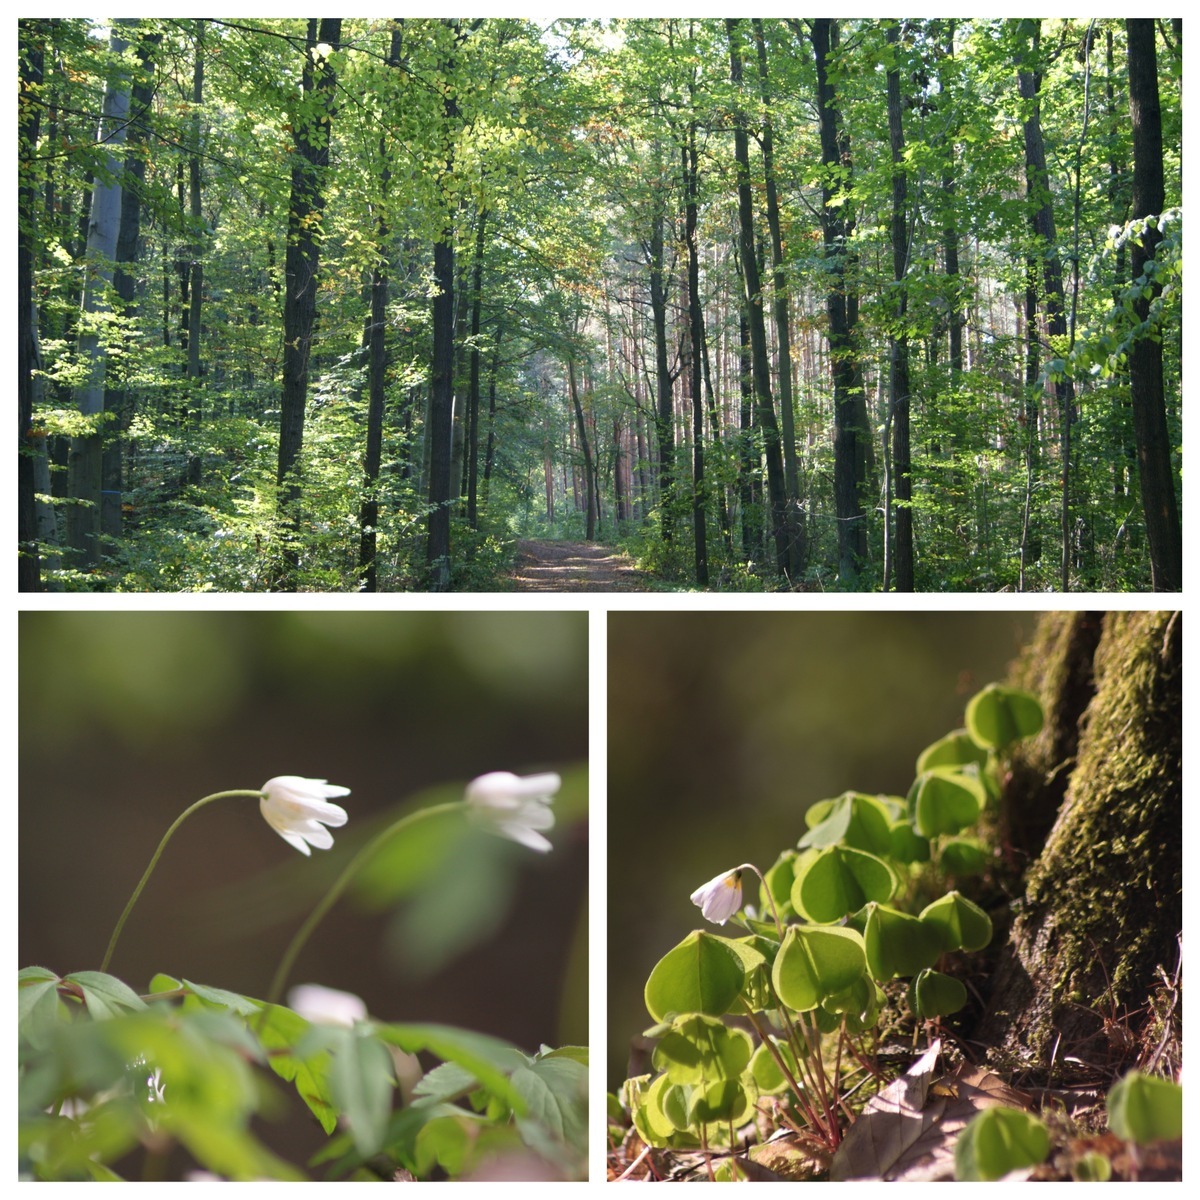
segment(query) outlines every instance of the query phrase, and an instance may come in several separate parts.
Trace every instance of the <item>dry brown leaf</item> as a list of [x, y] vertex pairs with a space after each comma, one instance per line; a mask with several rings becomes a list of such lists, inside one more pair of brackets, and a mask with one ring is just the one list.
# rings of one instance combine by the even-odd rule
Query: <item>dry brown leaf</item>
[[989, 1071], [963, 1065], [936, 1083], [932, 1078], [937, 1043], [908, 1072], [873, 1099], [850, 1129], [832, 1162], [831, 1180], [877, 1179], [916, 1182], [954, 1179], [954, 1145], [961, 1130], [983, 1108], [999, 1105], [1029, 1109], [1030, 1097], [1010, 1087]]

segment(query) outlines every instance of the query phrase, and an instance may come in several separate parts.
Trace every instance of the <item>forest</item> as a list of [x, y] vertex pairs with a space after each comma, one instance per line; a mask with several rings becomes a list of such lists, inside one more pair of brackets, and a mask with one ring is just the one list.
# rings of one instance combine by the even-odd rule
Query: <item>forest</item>
[[620, 546], [665, 591], [1180, 591], [1182, 21], [1146, 19], [412, 19], [27, 18], [19, 21], [19, 585], [22, 591], [504, 591], [518, 537]]

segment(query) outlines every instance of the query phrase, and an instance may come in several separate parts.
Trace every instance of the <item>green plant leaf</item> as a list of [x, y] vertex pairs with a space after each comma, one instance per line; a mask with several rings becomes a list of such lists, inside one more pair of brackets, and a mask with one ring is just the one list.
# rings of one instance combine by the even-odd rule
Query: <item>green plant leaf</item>
[[966, 723], [971, 737], [982, 746], [1001, 751], [1020, 739], [1034, 735], [1041, 730], [1044, 720], [1042, 708], [1036, 697], [1025, 691], [991, 683], [969, 701], [966, 712]]
[[694, 931], [659, 961], [652, 970], [645, 988], [646, 1007], [654, 1020], [663, 1021], [671, 1014], [698, 1012], [711, 1016], [720, 1016], [730, 1009], [742, 990], [747, 975], [743, 957], [729, 941], [701, 931]]
[[908, 1001], [911, 1011], [920, 1019], [926, 1020], [956, 1012], [965, 1006], [967, 999], [967, 991], [961, 981], [936, 971], [927, 969], [920, 972], [912, 981], [908, 990]]
[[814, 810], [821, 814], [820, 818], [799, 841], [798, 846], [802, 849], [813, 847], [821, 848], [841, 843], [877, 855], [886, 854], [890, 844], [889, 819], [887, 809], [876, 797], [849, 791], [832, 800], [819, 802], [808, 810], [805, 821], [809, 821]]
[[898, 879], [885, 862], [871, 854], [848, 846], [831, 846], [802, 855], [796, 865], [796, 878], [792, 891], [792, 906], [809, 920], [818, 923], [832, 923], [861, 908], [870, 900], [883, 902], [891, 898], [898, 886]]
[[795, 1079], [798, 1071], [795, 1055], [791, 1046], [787, 1041], [768, 1034], [769, 1041], [775, 1052], [773, 1055], [765, 1042], [759, 1045], [752, 1056], [749, 1066], [749, 1073], [759, 1091], [765, 1094], [777, 1094], [788, 1089], [790, 1085], [776, 1059], [775, 1054], [780, 1056]]
[[946, 873], [960, 877], [977, 875], [985, 871], [990, 862], [990, 855], [982, 842], [974, 838], [953, 838], [940, 843], [939, 864]]
[[869, 906], [864, 938], [867, 965], [873, 980], [884, 981], [896, 977], [912, 976], [933, 965], [942, 951], [941, 939], [938, 931], [917, 918], [882, 905], [873, 904]]
[[97, 1020], [109, 1019], [128, 1011], [145, 1011], [147, 1006], [133, 990], [121, 980], [108, 974], [94, 971], [81, 971], [64, 977], [64, 981], [77, 984], [83, 992], [89, 1013]]
[[355, 1146], [361, 1155], [368, 1156], [377, 1152], [382, 1148], [390, 1117], [393, 1082], [391, 1057], [386, 1047], [362, 1029], [348, 1030], [338, 1029], [328, 1077], [335, 1106], [348, 1123]]
[[671, 1029], [658, 1043], [653, 1052], [653, 1066], [669, 1075], [673, 1083], [690, 1084], [738, 1077], [750, 1061], [753, 1044], [748, 1034], [741, 1030], [727, 1028], [720, 1020], [698, 1014], [677, 1017]]
[[977, 821], [986, 801], [986, 792], [978, 777], [954, 768], [935, 768], [919, 777], [914, 786], [911, 807], [911, 814], [916, 833], [927, 838], [956, 833]]
[[692, 1124], [704, 1124], [719, 1121], [737, 1124], [744, 1120], [749, 1110], [749, 1102], [745, 1090], [736, 1079], [727, 1079], [694, 1089], [689, 1101], [689, 1116]]
[[1182, 1087], [1171, 1080], [1134, 1071], [1127, 1074], [1111, 1088], [1107, 1098], [1108, 1127], [1120, 1137], [1142, 1144], [1183, 1137], [1183, 1106]]
[[923, 750], [917, 759], [916, 772], [918, 776], [936, 767], [959, 767], [973, 763], [981, 768], [987, 764], [987, 750], [978, 744], [970, 735], [966, 729], [958, 729], [946, 735]]
[[816, 1010], [824, 999], [850, 987], [863, 972], [866, 962], [862, 937], [855, 930], [843, 927], [790, 926], [773, 965], [772, 980], [776, 993], [786, 1006], [797, 1012]]
[[587, 1103], [588, 1072], [586, 1066], [568, 1058], [540, 1057], [513, 1072], [512, 1083], [524, 1102], [526, 1115], [518, 1120], [523, 1129], [535, 1122], [557, 1141], [570, 1146], [582, 1147], [586, 1145], [588, 1108]]
[[331, 1134], [337, 1126], [337, 1113], [329, 1081], [330, 1055], [326, 1049], [301, 1057], [294, 1051], [312, 1029], [312, 1025], [290, 1009], [277, 1005], [267, 1005], [254, 1020], [253, 1028], [261, 1044], [268, 1052], [268, 1062], [273, 1071], [286, 1081], [292, 1082], [298, 1094], [317, 1118], [327, 1134]]
[[982, 949], [990, 943], [993, 931], [991, 920], [983, 910], [956, 891], [952, 891], [925, 907], [920, 916], [920, 922], [936, 930], [943, 951], [961, 949], [971, 952]]
[[997, 1106], [986, 1109], [975, 1117], [960, 1134], [955, 1146], [955, 1178], [959, 1181], [990, 1181], [999, 1179], [1012, 1171], [1042, 1163], [1049, 1153], [1050, 1145], [1048, 1132], [1043, 1122], [1031, 1114], [1017, 1109]]

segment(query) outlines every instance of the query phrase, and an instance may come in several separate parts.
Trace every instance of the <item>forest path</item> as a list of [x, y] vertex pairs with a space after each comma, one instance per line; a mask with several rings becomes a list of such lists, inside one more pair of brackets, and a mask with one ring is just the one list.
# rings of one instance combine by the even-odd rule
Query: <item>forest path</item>
[[632, 560], [609, 547], [587, 542], [581, 543], [552, 540], [519, 540], [516, 562], [510, 576], [515, 590], [553, 592], [563, 591], [580, 592], [641, 591], [648, 590], [649, 576], [637, 569]]

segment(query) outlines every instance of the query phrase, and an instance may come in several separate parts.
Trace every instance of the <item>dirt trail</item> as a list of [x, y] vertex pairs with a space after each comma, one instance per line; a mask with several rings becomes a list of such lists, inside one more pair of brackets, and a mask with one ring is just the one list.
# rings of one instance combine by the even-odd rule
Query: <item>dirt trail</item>
[[510, 576], [516, 591], [585, 592], [639, 591], [647, 590], [648, 577], [637, 569], [631, 560], [608, 547], [595, 544], [554, 541], [519, 540], [516, 563]]

